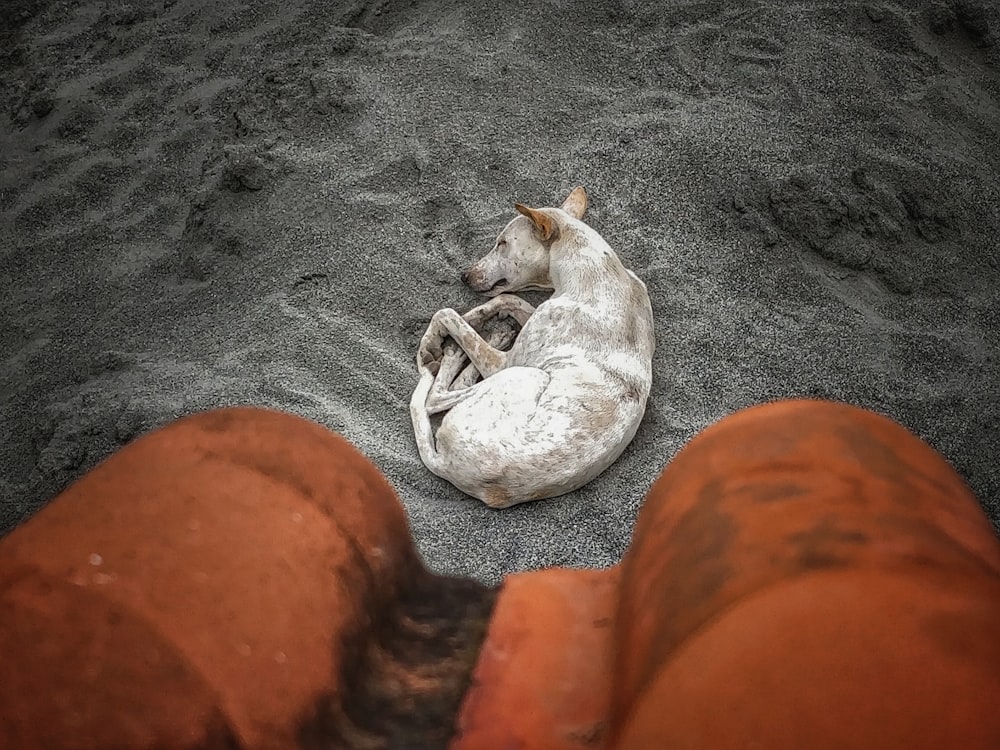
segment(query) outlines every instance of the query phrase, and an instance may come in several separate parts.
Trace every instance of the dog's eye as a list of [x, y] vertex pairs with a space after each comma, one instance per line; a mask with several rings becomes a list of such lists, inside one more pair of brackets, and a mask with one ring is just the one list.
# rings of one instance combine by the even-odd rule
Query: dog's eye
[[504, 238], [498, 238], [497, 243], [496, 243], [498, 247], [506, 245], [506, 239]]

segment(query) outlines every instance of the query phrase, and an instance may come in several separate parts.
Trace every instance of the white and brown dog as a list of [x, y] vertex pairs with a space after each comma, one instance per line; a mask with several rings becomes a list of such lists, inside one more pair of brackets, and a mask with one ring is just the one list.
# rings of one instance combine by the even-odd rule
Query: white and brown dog
[[[411, 399], [411, 415], [420, 457], [431, 471], [495, 509], [559, 495], [579, 488], [609, 467], [633, 439], [644, 413], [651, 385], [651, 361], [655, 345], [651, 307], [645, 284], [624, 265], [601, 236], [582, 221], [588, 199], [583, 187], [575, 188], [560, 208], [534, 209], [515, 203], [519, 215], [503, 229], [491, 251], [461, 276], [465, 284], [494, 298], [463, 316], [450, 308], [437, 311], [420, 343], [417, 358], [420, 380]], [[508, 352], [502, 334], [487, 342], [476, 329], [494, 315], [512, 317], [522, 326]], [[553, 295], [536, 309], [509, 292], [527, 289], [553, 290]], [[447, 410], [434, 438], [430, 416]]]

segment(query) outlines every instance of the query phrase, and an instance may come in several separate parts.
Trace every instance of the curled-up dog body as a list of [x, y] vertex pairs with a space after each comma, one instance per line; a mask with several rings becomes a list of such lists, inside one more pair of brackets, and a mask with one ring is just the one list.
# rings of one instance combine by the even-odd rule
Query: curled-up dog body
[[[411, 416], [421, 460], [435, 474], [494, 508], [553, 497], [578, 489], [608, 468], [632, 441], [642, 420], [651, 386], [654, 344], [653, 316], [646, 286], [622, 261], [602, 237], [582, 220], [589, 201], [584, 188], [576, 187], [560, 207], [532, 208], [515, 203], [518, 214], [500, 233], [492, 250], [461, 275], [467, 286], [492, 298], [464, 315], [448, 308], [436, 312], [420, 343], [416, 360], [420, 378], [411, 400]], [[482, 325], [493, 317], [510, 317], [521, 326], [512, 344], [502, 331], [484, 339]], [[513, 292], [530, 289], [553, 291], [551, 297], [535, 308]], [[444, 414], [435, 434], [430, 416], [440, 413]]]

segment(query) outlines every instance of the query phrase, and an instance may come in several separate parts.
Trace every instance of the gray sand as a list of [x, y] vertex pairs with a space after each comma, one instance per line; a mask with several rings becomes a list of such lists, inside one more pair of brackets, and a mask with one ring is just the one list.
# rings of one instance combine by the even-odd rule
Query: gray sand
[[[1000, 523], [1000, 210], [1000, 13], [989, 3], [760, 4], [717, 2], [362, 2], [191, 0], [125, 3], [7, 1], [0, 12], [0, 357], [0, 468], [0, 529], [9, 530], [65, 486], [135, 436], [192, 411], [232, 404], [260, 404], [301, 414], [344, 434], [386, 473], [408, 510], [416, 542], [432, 569], [495, 582], [506, 572], [552, 565], [607, 566], [621, 558], [644, 494], [665, 463], [698, 431], [740, 407], [787, 396], [828, 397], [871, 408], [895, 418], [941, 451], [965, 477], [996, 525]], [[654, 386], [645, 420], [625, 456], [587, 488], [560, 498], [494, 512], [430, 474], [418, 460], [408, 414], [417, 342], [434, 310], [480, 303], [458, 278], [513, 214], [512, 202], [551, 206], [579, 182], [592, 195], [589, 219], [650, 288], [658, 328]]]

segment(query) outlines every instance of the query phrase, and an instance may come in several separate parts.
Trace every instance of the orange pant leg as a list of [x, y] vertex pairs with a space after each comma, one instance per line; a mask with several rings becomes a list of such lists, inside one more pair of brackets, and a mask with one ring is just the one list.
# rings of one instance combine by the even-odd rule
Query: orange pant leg
[[[13, 749], [252, 748], [372, 746], [388, 737], [406, 737], [417, 746], [443, 744], [451, 732], [452, 717], [463, 692], [494, 594], [474, 584], [429, 576], [415, 553], [403, 509], [383, 476], [347, 442], [312, 422], [260, 409], [225, 409], [189, 417], [133, 442], [82, 478], [0, 543], [0, 747]], [[437, 645], [445, 636], [453, 654]]]
[[766, 748], [770, 750], [870, 748], [983, 749], [1000, 747], [1000, 544], [972, 494], [940, 455], [894, 422], [858, 408], [822, 402], [792, 401], [756, 407], [731, 416], [697, 436], [671, 463], [649, 493], [623, 565], [615, 651], [618, 655], [612, 722], [614, 748]]

